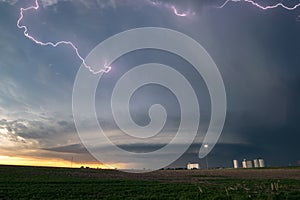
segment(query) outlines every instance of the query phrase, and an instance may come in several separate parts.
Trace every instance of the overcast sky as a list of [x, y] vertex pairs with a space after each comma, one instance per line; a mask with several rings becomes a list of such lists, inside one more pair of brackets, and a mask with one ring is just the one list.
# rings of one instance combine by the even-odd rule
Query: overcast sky
[[[29, 34], [41, 41], [54, 41], [66, 40], [71, 41], [78, 47], [80, 54], [84, 57], [100, 42], [117, 33], [133, 28], [154, 26], [168, 28], [185, 33], [197, 41], [206, 49], [217, 65], [223, 78], [227, 95], [227, 116], [223, 132], [219, 141], [207, 158], [210, 166], [231, 166], [231, 159], [252, 159], [260, 157], [264, 158], [267, 165], [296, 165], [299, 160], [300, 129], [298, 125], [300, 117], [300, 38], [299, 9], [289, 11], [282, 8], [263, 10], [245, 2], [229, 3], [222, 9], [218, 8], [224, 1], [193, 0], [185, 1], [161, 1], [142, 0], [138, 1], [122, 0], [81, 0], [42, 0], [40, 10], [27, 12], [21, 24], [28, 26]], [[25, 158], [60, 160], [70, 161], [71, 156], [78, 164], [94, 162], [82, 145], [76, 131], [72, 115], [72, 94], [73, 84], [81, 61], [70, 46], [63, 45], [56, 48], [38, 45], [24, 36], [23, 31], [17, 28], [16, 23], [19, 17], [19, 8], [34, 5], [34, 1], [2, 0], [0, 4], [0, 164], [6, 156]], [[127, 71], [137, 65], [152, 62], [162, 63], [174, 67], [188, 78], [196, 91], [201, 106], [201, 120], [198, 136], [187, 152], [171, 166], [184, 167], [188, 161], [205, 163], [197, 157], [202, 137], [208, 125], [210, 114], [209, 94], [201, 77], [197, 77], [189, 63], [173, 54], [156, 50], [145, 50], [130, 53], [113, 62], [111, 73], [104, 74], [101, 84], [97, 89], [96, 104], [98, 119], [114, 143], [125, 149], [136, 152], [146, 152], [158, 149], [170, 140], [178, 128], [180, 109], [174, 95], [165, 88], [157, 86], [147, 86], [140, 89], [132, 96], [131, 107], [131, 115], [137, 124], [142, 125], [149, 123], [148, 110], [151, 105], [159, 103], [164, 105], [169, 115], [166, 125], [160, 134], [145, 143], [122, 134], [113, 120], [110, 108], [110, 97], [116, 81]], [[187, 12], [187, 17], [178, 17], [171, 7], [175, 6], [180, 13]], [[296, 1], [282, 1], [289, 6], [294, 6]]]

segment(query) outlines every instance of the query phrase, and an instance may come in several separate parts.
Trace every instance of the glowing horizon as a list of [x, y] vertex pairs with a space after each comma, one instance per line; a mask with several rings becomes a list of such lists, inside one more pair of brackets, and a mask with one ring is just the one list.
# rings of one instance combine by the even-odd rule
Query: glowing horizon
[[52, 158], [46, 159], [42, 158], [30, 157], [22, 157], [14, 156], [0, 155], [0, 165], [6, 165], [27, 166], [48, 167], [56, 167], [75, 168], [79, 168], [83, 166], [86, 167], [92, 168], [111, 169], [119, 169], [124, 168], [125, 165], [121, 164], [110, 164], [94, 163], [85, 163], [68, 161], [61, 159], [56, 159]]

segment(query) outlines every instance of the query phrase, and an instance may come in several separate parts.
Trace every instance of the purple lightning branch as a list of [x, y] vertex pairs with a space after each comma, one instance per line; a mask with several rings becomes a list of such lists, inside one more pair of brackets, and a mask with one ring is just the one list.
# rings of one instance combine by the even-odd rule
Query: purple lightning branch
[[178, 11], [176, 7], [175, 6], [171, 6], [171, 8], [176, 16], [183, 17], [185, 17], [189, 15], [191, 13], [187, 12], [182, 12], [182, 13]]
[[257, 7], [263, 10], [273, 9], [276, 8], [281, 7], [287, 10], [294, 10], [298, 8], [299, 6], [300, 8], [300, 3], [299, 3], [292, 7], [289, 7], [285, 5], [281, 2], [274, 5], [263, 6], [258, 3], [254, 2], [256, 1], [250, 0], [227, 0], [218, 8], [222, 8], [225, 7], [228, 3], [233, 2], [244, 2], [252, 4], [252, 5]]
[[[281, 2], [274, 5], [269, 5], [265, 6], [261, 5], [253, 0], [226, 0], [222, 5], [217, 8], [224, 8], [228, 3], [233, 2], [245, 2], [251, 4], [256, 7], [263, 10], [275, 9], [276, 8], [281, 7], [287, 10], [294, 10], [300, 7], [300, 3], [298, 3], [295, 5], [291, 7], [285, 5]], [[164, 3], [151, 0], [145, 0], [149, 3], [155, 6], [165, 7], [166, 8], [172, 10], [175, 15], [181, 17], [185, 17], [193, 15], [195, 15], [195, 12], [188, 11], [182, 12], [181, 12], [173, 5], [168, 3]], [[300, 21], [300, 14], [297, 19], [297, 21]]]
[[146, 0], [146, 2], [154, 6], [159, 7], [163, 7], [168, 9], [172, 11], [176, 16], [181, 17], [187, 17], [193, 15], [195, 15], [195, 13], [190, 11], [179, 11], [178, 8], [175, 7], [175, 5], [168, 3], [159, 2], [151, 0]]
[[103, 73], [101, 72], [108, 73], [111, 69], [111, 67], [109, 66], [104, 66], [104, 69], [101, 69], [97, 71], [93, 70], [91, 66], [87, 65], [87, 64], [84, 59], [80, 54], [78, 48], [70, 41], [60, 41], [55, 43], [53, 42], [43, 42], [36, 39], [33, 36], [29, 35], [27, 26], [23, 25], [21, 25], [21, 22], [24, 16], [24, 14], [26, 11], [33, 10], [37, 10], [39, 9], [39, 5], [38, 0], [35, 0], [35, 5], [25, 8], [21, 8], [20, 11], [20, 16], [17, 22], [17, 27], [24, 30], [24, 32], [23, 32], [25, 36], [37, 44], [41, 45], [42, 46], [49, 46], [56, 47], [60, 45], [68, 45], [73, 48], [77, 56], [82, 62], [82, 63], [88, 70], [94, 74]]
[[[104, 66], [104, 69], [101, 69], [97, 71], [95, 70], [85, 62], [84, 58], [80, 55], [78, 48], [70, 41], [66, 41], [50, 42], [43, 42], [38, 40], [29, 34], [27, 26], [23, 25], [21, 23], [24, 17], [24, 13], [31, 10], [37, 10], [39, 9], [39, 5], [38, 0], [35, 0], [35, 4], [32, 6], [25, 8], [21, 8], [20, 11], [20, 16], [17, 22], [17, 26], [19, 29], [23, 29], [24, 36], [36, 43], [42, 46], [49, 46], [56, 47], [60, 45], [67, 45], [71, 47], [75, 52], [77, 56], [81, 61], [84, 66], [92, 73], [94, 74], [103, 73], [107, 73], [111, 70], [111, 66]], [[253, 0], [226, 0], [222, 5], [217, 8], [224, 8], [228, 3], [235, 2], [243, 2], [251, 4], [256, 7], [260, 9], [265, 10], [274, 9], [280, 7], [287, 10], [294, 10], [300, 7], [300, 3], [297, 4], [291, 7], [285, 5], [281, 2], [274, 5], [263, 6]], [[183, 12], [179, 11], [180, 10], [175, 7], [175, 5], [169, 3], [165, 3], [158, 1], [149, 0], [145, 0], [145, 2], [157, 7], [162, 7], [172, 11], [176, 16], [183, 17], [187, 17], [193, 15], [195, 15], [195, 12], [187, 11]], [[297, 21], [300, 21], [300, 16], [298, 16]]]
[[[85, 62], [84, 58], [80, 55], [78, 48], [70, 41], [66, 41], [50, 42], [43, 42], [38, 40], [29, 34], [27, 26], [23, 25], [21, 25], [21, 23], [24, 17], [24, 13], [31, 10], [38, 10], [40, 6], [39, 5], [38, 0], [35, 0], [35, 4], [26, 8], [21, 8], [20, 11], [20, 16], [17, 22], [17, 27], [24, 30], [24, 36], [36, 43], [42, 46], [49, 46], [56, 47], [62, 45], [69, 45], [75, 52], [77, 56], [81, 61], [84, 66], [92, 73], [94, 74], [103, 73], [101, 72], [107, 73], [111, 70], [111, 66], [104, 66], [104, 69], [101, 69], [97, 71], [95, 70]], [[164, 4], [156, 2], [150, 1], [152, 0], [146, 0], [150, 3], [155, 6], [163, 6], [169, 9], [171, 9], [176, 16], [185, 17], [189, 15], [193, 15], [195, 13], [187, 12], [180, 12], [174, 5], [168, 4]]]

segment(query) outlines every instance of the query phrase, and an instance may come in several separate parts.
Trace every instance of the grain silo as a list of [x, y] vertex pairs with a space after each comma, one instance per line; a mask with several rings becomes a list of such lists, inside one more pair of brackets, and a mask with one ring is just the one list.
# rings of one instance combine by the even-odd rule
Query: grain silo
[[253, 162], [255, 168], [258, 168], [259, 167], [259, 163], [258, 159], [254, 159]]
[[246, 163], [246, 168], [253, 168], [252, 160], [247, 160]]
[[233, 167], [235, 168], [239, 168], [239, 165], [238, 160], [233, 160]]
[[246, 160], [245, 158], [242, 162], [242, 166], [243, 168], [247, 168], [247, 165]]
[[265, 167], [264, 159], [258, 159], [259, 165], [259, 167]]

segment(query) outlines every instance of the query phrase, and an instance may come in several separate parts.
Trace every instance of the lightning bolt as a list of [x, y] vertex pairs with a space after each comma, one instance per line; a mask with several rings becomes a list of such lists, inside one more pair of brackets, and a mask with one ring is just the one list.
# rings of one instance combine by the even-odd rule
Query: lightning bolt
[[176, 7], [172, 5], [172, 6], [169, 7], [173, 10], [173, 11], [175, 15], [181, 17], [185, 17], [191, 14], [192, 13], [186, 12], [182, 12], [182, 13], [178, 11]]
[[145, 1], [152, 5], [157, 7], [161, 6], [159, 7], [164, 7], [172, 11], [176, 16], [181, 17], [187, 17], [193, 15], [195, 15], [195, 13], [190, 11], [180, 11], [175, 7], [176, 6], [169, 3], [158, 2], [156, 1], [151, 0], [147, 0]]
[[99, 69], [101, 70], [96, 71], [90, 66], [86, 63], [84, 59], [80, 54], [78, 49], [71, 41], [67, 41], [49, 42], [43, 42], [36, 39], [28, 33], [28, 29], [27, 26], [23, 25], [21, 25], [21, 23], [24, 17], [24, 13], [31, 10], [37, 10], [39, 9], [39, 5], [38, 0], [35, 0], [35, 5], [27, 7], [28, 8], [21, 8], [20, 11], [20, 16], [18, 20], [17, 21], [17, 27], [24, 30], [23, 32], [25, 36], [26, 37], [34, 42], [39, 45], [44, 46], [49, 46], [56, 47], [60, 45], [67, 45], [71, 47], [75, 52], [77, 56], [81, 61], [84, 66], [92, 73], [95, 74], [104, 73], [108, 73], [111, 69], [111, 67], [109, 66], [104, 66], [104, 69]]
[[[291, 7], [289, 7], [285, 5], [281, 2], [274, 5], [263, 6], [258, 3], [254, 2], [256, 1], [250, 0], [227, 0], [218, 8], [222, 8], [225, 7], [228, 3], [233, 2], [245, 2], [253, 5], [254, 6], [263, 10], [274, 9], [280, 7], [281, 7], [287, 10], [294, 10], [298, 8], [299, 6], [300, 8], [300, 3], [297, 4]], [[298, 20], [300, 17], [299, 15]]]
[[[77, 56], [81, 61], [84, 66], [92, 73], [94, 74], [103, 73], [107, 73], [111, 70], [111, 66], [109, 66], [105, 65], [104, 68], [97, 71], [95, 70], [85, 62], [85, 59], [81, 56], [79, 51], [77, 47], [70, 41], [66, 41], [50, 42], [43, 42], [38, 40], [29, 34], [27, 26], [21, 24], [24, 17], [24, 13], [29, 11], [32, 10], [38, 10], [40, 6], [39, 5], [38, 0], [35, 0], [35, 4], [26, 8], [21, 8], [20, 11], [20, 16], [18, 20], [17, 21], [17, 26], [19, 29], [23, 29], [24, 36], [31, 40], [37, 44], [43, 46], [49, 46], [56, 47], [62, 45], [67, 45], [71, 47], [75, 52]], [[280, 7], [281, 7], [287, 10], [294, 10], [300, 7], [300, 3], [297, 4], [291, 7], [285, 5], [281, 2], [274, 5], [263, 6], [256, 2], [252, 0], [226, 0], [222, 5], [217, 8], [223, 8], [228, 4], [232, 2], [245, 2], [250, 4], [258, 8], [263, 10], [274, 9]], [[177, 16], [182, 17], [186, 17], [191, 15], [195, 15], [195, 13], [189, 11], [181, 12], [173, 5], [168, 3], [164, 3], [151, 0], [145, 0], [145, 1], [154, 6], [159, 7], [164, 7], [170, 10]], [[300, 14], [297, 19], [297, 21], [300, 21]]]

